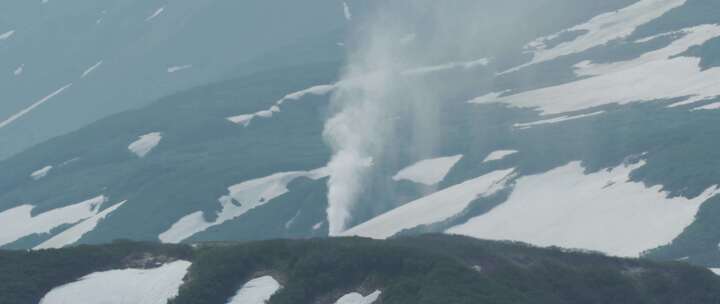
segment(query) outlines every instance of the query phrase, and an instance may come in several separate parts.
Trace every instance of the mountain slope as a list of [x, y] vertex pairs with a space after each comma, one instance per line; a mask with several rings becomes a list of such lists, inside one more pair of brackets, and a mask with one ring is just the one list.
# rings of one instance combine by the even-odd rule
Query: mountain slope
[[[226, 79], [179, 92], [135, 110], [117, 114], [31, 148], [0, 163], [0, 223], [10, 228], [0, 233], [0, 246], [7, 248], [42, 248], [106, 242], [122, 238], [170, 242], [216, 241], [351, 235], [381, 238], [427, 232], [456, 233], [485, 238], [595, 250], [618, 256], [645, 256], [665, 260], [683, 259], [708, 267], [720, 267], [720, 228], [718, 152], [718, 54], [714, 51], [720, 38], [719, 4], [703, 0], [517, 1], [490, 5], [467, 0], [450, 7], [433, 2], [398, 2], [365, 13], [378, 19], [347, 29], [345, 65], [340, 54], [324, 63], [318, 56], [307, 65], [288, 57], [292, 50], [278, 49], [264, 54], [251, 64], [261, 71], [239, 77], [242, 71], [227, 69]], [[299, 40], [297, 49], [325, 49], [327, 40], [320, 34], [316, 40]]]

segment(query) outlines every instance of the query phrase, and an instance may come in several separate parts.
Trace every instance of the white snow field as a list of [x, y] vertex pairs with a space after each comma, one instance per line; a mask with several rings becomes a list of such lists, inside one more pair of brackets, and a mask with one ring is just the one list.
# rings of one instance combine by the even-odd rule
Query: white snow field
[[459, 161], [462, 159], [463, 155], [454, 155], [456, 156], [451, 156], [422, 160], [399, 171], [392, 179], [396, 181], [406, 180], [430, 186], [435, 185], [443, 181], [449, 172], [455, 165]]
[[514, 150], [499, 150], [491, 153], [483, 160], [483, 163], [501, 160], [507, 157], [508, 156], [518, 153], [518, 151]]
[[[533, 54], [533, 59], [527, 63], [506, 72], [516, 71], [527, 66], [555, 59], [562, 56], [583, 52], [597, 46], [604, 45], [614, 40], [624, 38], [632, 34], [636, 28], [662, 16], [671, 10], [685, 4], [687, 0], [640, 0], [632, 5], [619, 10], [598, 15], [587, 22], [565, 30], [550, 36], [539, 38], [526, 46], [529, 52]], [[567, 32], [585, 32], [572, 40], [561, 43], [550, 48], [547, 47], [547, 42], [556, 38]]]
[[674, 104], [679, 106], [720, 96], [720, 68], [700, 69], [700, 58], [676, 56], [695, 46], [701, 45], [709, 40], [720, 36], [720, 25], [702, 25], [678, 31], [680, 37], [665, 48], [651, 52], [632, 60], [600, 65], [584, 62], [576, 66], [576, 74], [595, 76], [560, 85], [504, 96], [500, 93], [493, 93], [473, 99], [470, 103], [505, 103], [515, 107], [540, 109], [543, 115], [573, 112], [610, 104], [624, 104], [657, 100], [666, 100], [676, 98], [683, 98], [687, 100]]
[[159, 144], [162, 139], [162, 134], [159, 132], [153, 132], [140, 136], [139, 139], [132, 143], [128, 146], [128, 150], [137, 155], [138, 157], [143, 158], [149, 153]]
[[74, 226], [54, 236], [48, 240], [33, 248], [37, 250], [41, 249], [62, 248], [66, 246], [74, 244], [77, 242], [87, 233], [94, 230], [100, 222], [113, 212], [124, 205], [127, 201], [123, 201], [112, 206], [80, 222]]
[[53, 169], [53, 168], [54, 167], [49, 165], [42, 168], [31, 173], [30, 177], [34, 180], [39, 180], [47, 176], [49, 172]]
[[272, 277], [270, 276], [264, 276], [252, 280], [243, 285], [236, 295], [231, 298], [227, 304], [265, 304], [270, 298], [273, 295], [282, 288], [281, 284]]
[[102, 205], [108, 200], [105, 196], [100, 196], [72, 205], [55, 209], [33, 216], [31, 213], [35, 207], [31, 205], [23, 205], [1, 212], [0, 213], [0, 246], [6, 245], [27, 236], [35, 234], [48, 234], [55, 228], [68, 224], [75, 224], [92, 217], [98, 214]]
[[381, 291], [378, 290], [365, 297], [358, 293], [350, 293], [345, 295], [336, 301], [335, 304], [372, 304], [377, 301], [381, 294]]
[[549, 119], [542, 120], [526, 123], [517, 123], [513, 125], [514, 128], [521, 129], [527, 129], [536, 126], [540, 125], [553, 124], [585, 118], [599, 115], [605, 113], [605, 111], [598, 111], [592, 113], [576, 115], [571, 116], [565, 115]]
[[333, 91], [336, 87], [335, 85], [318, 85], [296, 92], [287, 95], [277, 101], [268, 109], [249, 114], [242, 114], [226, 118], [228, 121], [248, 127], [252, 120], [259, 117], [264, 118], [268, 118], [272, 117], [274, 113], [280, 112], [281, 105], [288, 101], [294, 101], [299, 100], [308, 95], [312, 95], [321, 96], [326, 95]]
[[287, 185], [297, 178], [304, 177], [315, 179], [321, 178], [327, 176], [324, 168], [311, 171], [299, 171], [279, 173], [269, 176], [248, 181], [232, 186], [228, 188], [229, 194], [221, 196], [218, 200], [222, 207], [215, 220], [211, 222], [207, 221], [204, 216], [202, 211], [198, 211], [190, 214], [182, 218], [175, 223], [166, 231], [160, 234], [158, 238], [165, 243], [178, 243], [190, 237], [211, 227], [219, 225], [236, 218], [255, 208], [259, 207], [288, 192]]
[[625, 165], [588, 174], [579, 162], [573, 162], [542, 174], [521, 177], [516, 180], [513, 191], [508, 200], [487, 213], [472, 219], [447, 231], [452, 234], [461, 234], [485, 239], [521, 241], [540, 246], [556, 246], [594, 250], [617, 256], [638, 257], [643, 251], [670, 243], [693, 221], [698, 210], [703, 203], [718, 192], [715, 186], [698, 197], [690, 199], [681, 197], [671, 198], [662, 190], [662, 186], [646, 187], [643, 183], [629, 180], [631, 172], [645, 164]]
[[28, 107], [13, 115], [3, 121], [0, 121], [0, 128], [6, 127], [8, 125], [12, 123], [16, 120], [22, 117], [43, 104], [72, 86], [72, 83], [64, 86], [50, 94], [42, 98], [34, 103]]
[[648, 52], [635, 59], [611, 63], [595, 64], [590, 61], [583, 61], [575, 65], [575, 73], [579, 76], [594, 76], [612, 73], [637, 67], [650, 62], [666, 60], [674, 56], [681, 54], [691, 47], [700, 45], [716, 37], [720, 36], [720, 30], [717, 25], [703, 25], [694, 27], [675, 32], [665, 33], [666, 36], [678, 36], [672, 43], [665, 47], [657, 50]]
[[493, 172], [464, 182], [439, 191], [406, 204], [387, 212], [361, 224], [349, 229], [341, 234], [341, 236], [358, 236], [379, 239], [385, 239], [403, 230], [412, 228], [422, 225], [437, 223], [450, 218], [460, 213], [473, 201], [481, 197], [491, 195], [505, 187], [505, 182], [512, 177], [514, 169]]
[[88, 275], [73, 283], [58, 287], [49, 292], [39, 303], [42, 304], [166, 304], [168, 300], [176, 297], [191, 263], [186, 261], [175, 261], [154, 269], [128, 269], [99, 272]]

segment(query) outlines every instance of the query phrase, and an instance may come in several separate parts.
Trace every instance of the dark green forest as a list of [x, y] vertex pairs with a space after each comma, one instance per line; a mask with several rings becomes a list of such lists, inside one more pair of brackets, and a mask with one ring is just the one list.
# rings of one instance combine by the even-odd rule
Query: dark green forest
[[720, 279], [708, 270], [679, 262], [658, 262], [641, 259], [625, 259], [609, 257], [597, 253], [565, 250], [557, 248], [539, 248], [519, 243], [486, 241], [457, 236], [439, 235], [424, 235], [381, 241], [357, 238], [294, 240], [277, 240], [243, 243], [222, 242], [187, 245], [167, 245], [121, 241], [99, 246], [80, 246], [66, 249], [33, 251], [0, 251], [0, 304], [36, 303], [53, 288], [76, 280], [93, 272], [122, 268], [152, 268], [163, 262], [181, 259], [193, 262], [184, 284], [171, 304], [224, 304], [246, 282], [258, 276], [270, 274], [282, 283], [283, 288], [271, 298], [270, 303], [332, 303], [348, 292], [382, 290], [381, 303], [535, 303], [621, 303], [635, 304], [676, 303], [720, 303]]

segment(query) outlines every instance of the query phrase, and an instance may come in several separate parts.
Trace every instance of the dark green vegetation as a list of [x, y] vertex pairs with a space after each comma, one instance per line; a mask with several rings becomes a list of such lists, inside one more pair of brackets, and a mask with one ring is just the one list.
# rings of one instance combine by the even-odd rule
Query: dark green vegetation
[[24, 251], [0, 251], [0, 304], [37, 304], [42, 297], [52, 289], [66, 283], [75, 281], [84, 276], [93, 272], [132, 267], [141, 267], [145, 266], [143, 262], [150, 255], [154, 261], [165, 261], [175, 259], [190, 259], [193, 253], [190, 247], [186, 246], [166, 245], [147, 243], [137, 243], [122, 241], [117, 241], [111, 244], [99, 246], [81, 246], [60, 250]]
[[299, 240], [293, 241], [278, 240], [238, 244], [229, 243], [200, 245], [196, 250], [189, 247], [122, 242], [100, 246], [82, 246], [68, 249], [31, 252], [0, 251], [0, 304], [36, 303], [51, 288], [67, 283], [92, 272], [130, 266], [141, 257], [151, 256], [165, 260], [180, 259], [192, 260], [193, 264], [178, 297], [170, 303], [223, 304], [246, 282], [260, 275], [271, 274], [285, 287], [271, 298], [270, 303], [332, 303], [343, 294], [358, 291], [365, 293], [380, 289], [382, 304], [530, 303], [536, 304], [617, 303], [639, 304], [648, 303], [718, 303], [720, 299], [720, 279], [709, 271], [679, 262], [662, 263], [643, 260], [611, 258], [598, 254], [536, 248], [524, 244], [484, 241], [464, 237], [441, 235], [426, 235], [382, 241], [356, 238]]

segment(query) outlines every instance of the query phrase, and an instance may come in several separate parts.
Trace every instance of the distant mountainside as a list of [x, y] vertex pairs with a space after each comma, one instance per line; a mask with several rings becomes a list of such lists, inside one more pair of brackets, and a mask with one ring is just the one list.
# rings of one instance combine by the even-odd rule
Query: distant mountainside
[[[425, 0], [376, 3], [317, 1], [297, 9], [282, 28], [314, 19], [308, 27], [297, 26], [282, 42], [253, 46], [254, 50], [236, 64], [219, 63], [210, 73], [165, 87], [154, 85], [154, 80], [119, 70], [123, 78], [98, 84], [94, 92], [117, 91], [109, 104], [121, 99], [140, 107], [99, 119], [100, 114], [79, 123], [75, 116], [66, 116], [80, 129], [35, 145], [0, 162], [0, 247], [16, 249], [59, 248], [72, 245], [108, 243], [116, 239], [165, 242], [236, 241], [334, 236], [360, 236], [380, 239], [424, 233], [451, 233], [496, 240], [514, 240], [539, 245], [599, 251], [614, 256], [682, 260], [707, 267], [720, 267], [720, 143], [720, 88], [720, 2], [700, 0], [635, 0], [587, 1], [568, 0], [458, 1], [451, 5]], [[245, 2], [206, 2], [209, 16], [280, 4], [276, 1]], [[176, 58], [187, 48], [169, 44], [153, 55], [164, 59], [160, 73], [165, 78], [170, 63], [193, 64], [193, 69], [174, 72], [194, 74], [198, 64]], [[26, 121], [0, 129], [0, 139], [27, 137], [16, 129], [34, 117], [58, 134], [70, 131], [34, 111]], [[62, 100], [54, 99], [36, 110], [66, 118]], [[0, 52], [8, 51], [22, 34], [19, 30], [0, 42]], [[159, 11], [148, 8], [132, 18], [144, 20]], [[170, 16], [174, 1], [150, 21]], [[110, 66], [104, 63], [86, 76], [93, 79]], [[220, 60], [244, 44], [236, 43], [221, 56], [203, 55]], [[333, 18], [308, 17], [313, 7]], [[74, 96], [71, 100], [94, 105], [97, 99]], [[218, 20], [210, 17], [196, 20], [201, 28]], [[183, 29], [209, 40], [189, 23]], [[179, 32], [181, 22], [170, 20], [167, 26]], [[262, 42], [269, 31], [255, 32]], [[208, 45], [193, 39], [192, 46]], [[62, 6], [59, 0], [44, 5]]]
[[597, 254], [536, 248], [522, 244], [474, 240], [466, 237], [430, 235], [381, 241], [356, 238], [321, 239], [298, 241], [265, 241], [242, 244], [226, 243], [187, 245], [164, 245], [124, 242], [98, 246], [81, 246], [67, 249], [24, 252], [0, 251], [0, 303], [16, 304], [99, 303], [111, 300], [115, 303], [164, 303], [223, 304], [278, 303], [359, 304], [432, 303], [608, 303], [717, 303], [720, 298], [720, 278], [708, 270], [677, 262], [660, 263], [643, 260], [611, 258]]
[[[345, 51], [336, 43], [341, 42], [349, 21], [344, 17], [343, 1], [314, 1], [305, 3], [273, 0], [231, 1], [205, 0], [167, 1], [163, 0], [139, 1], [86, 0], [82, 1], [42, 1], [6, 0], [0, 6], [0, 100], [0, 160], [53, 137], [67, 133], [109, 115], [143, 106], [172, 93], [226, 78], [230, 75], [242, 75], [284, 65], [339, 60]], [[303, 46], [305, 51], [283, 52], [284, 56], [275, 56], [272, 61], [260, 59], [281, 49], [288, 49]], [[353, 5], [356, 18], [360, 18], [369, 1]]]

